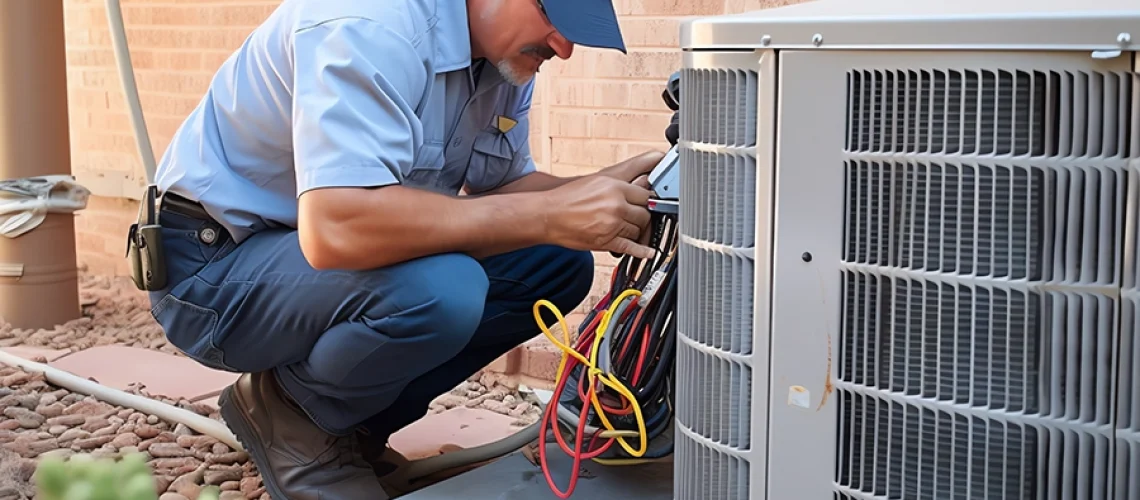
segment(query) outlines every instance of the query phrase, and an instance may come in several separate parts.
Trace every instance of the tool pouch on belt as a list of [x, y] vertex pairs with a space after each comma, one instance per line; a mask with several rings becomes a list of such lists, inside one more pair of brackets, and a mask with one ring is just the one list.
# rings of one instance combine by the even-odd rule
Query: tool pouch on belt
[[144, 291], [156, 291], [166, 287], [166, 265], [159, 216], [158, 188], [152, 184], [147, 189], [140, 204], [139, 216], [137, 222], [131, 225], [128, 236], [127, 255], [130, 265], [132, 278], [137, 288]]

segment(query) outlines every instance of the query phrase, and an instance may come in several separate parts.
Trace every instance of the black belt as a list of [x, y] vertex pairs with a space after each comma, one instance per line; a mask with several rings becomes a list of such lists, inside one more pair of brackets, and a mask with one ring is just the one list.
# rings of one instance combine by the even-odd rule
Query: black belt
[[165, 193], [162, 197], [161, 206], [161, 210], [170, 212], [194, 219], [204, 221], [215, 222], [214, 220], [200, 203], [185, 198], [173, 193]]

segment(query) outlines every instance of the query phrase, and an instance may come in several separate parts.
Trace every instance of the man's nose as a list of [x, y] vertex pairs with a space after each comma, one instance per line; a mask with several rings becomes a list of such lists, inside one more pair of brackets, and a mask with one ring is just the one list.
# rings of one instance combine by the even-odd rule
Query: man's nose
[[570, 58], [574, 49], [574, 44], [558, 33], [552, 33], [548, 41], [550, 47], [553, 49], [558, 57], [565, 60]]

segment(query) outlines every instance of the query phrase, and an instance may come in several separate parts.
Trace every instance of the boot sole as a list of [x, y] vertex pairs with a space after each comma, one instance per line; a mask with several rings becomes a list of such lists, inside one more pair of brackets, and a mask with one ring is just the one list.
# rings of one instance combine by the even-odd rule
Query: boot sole
[[252, 430], [251, 426], [241, 411], [236, 407], [233, 387], [229, 386], [224, 389], [219, 397], [220, 415], [234, 432], [235, 436], [253, 460], [257, 468], [267, 492], [275, 499], [283, 499], [290, 498], [278, 487], [276, 479], [268, 465], [268, 459], [263, 449], [259, 446], [251, 446], [250, 443], [257, 443], [256, 435]]

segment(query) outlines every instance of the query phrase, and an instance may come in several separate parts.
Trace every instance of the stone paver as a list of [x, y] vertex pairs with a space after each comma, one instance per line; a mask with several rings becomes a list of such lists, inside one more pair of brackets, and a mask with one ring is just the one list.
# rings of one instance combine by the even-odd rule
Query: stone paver
[[512, 424], [516, 419], [489, 410], [458, 407], [435, 414], [430, 414], [393, 435], [390, 439], [391, 447], [409, 459], [414, 460], [440, 454], [444, 451], [470, 448], [497, 441], [523, 429]]
[[148, 349], [114, 345], [95, 347], [67, 355], [53, 361], [49, 365], [83, 377], [93, 379], [103, 385], [123, 390], [136, 383], [141, 383], [147, 392], [156, 396], [163, 396], [174, 399], [202, 400], [218, 394], [228, 385], [234, 382], [239, 375], [206, 368], [189, 359]]
[[[433, 414], [429, 414], [390, 437], [390, 446], [409, 459], [414, 460], [453, 451], [474, 447], [499, 440], [521, 430], [520, 426], [511, 424], [517, 419], [484, 409], [475, 409], [460, 407]], [[212, 408], [218, 408], [218, 398], [215, 396], [196, 401]]]
[[54, 349], [38, 347], [22, 346], [16, 346], [12, 347], [0, 348], [0, 350], [27, 360], [31, 360], [38, 357], [42, 357], [50, 362], [58, 359], [71, 353], [71, 349]]
[[[212, 407], [217, 407], [217, 395], [239, 375], [205, 368], [188, 359], [152, 350], [118, 345], [96, 347], [72, 353], [34, 348], [9, 348], [5, 350], [26, 358], [44, 355], [51, 366], [120, 390], [141, 383], [149, 394], [175, 399], [185, 399]], [[470, 408], [461, 406], [428, 415], [392, 436], [390, 445], [408, 458], [414, 460], [460, 449], [467, 449], [496, 441], [521, 430], [516, 418], [482, 408]]]

